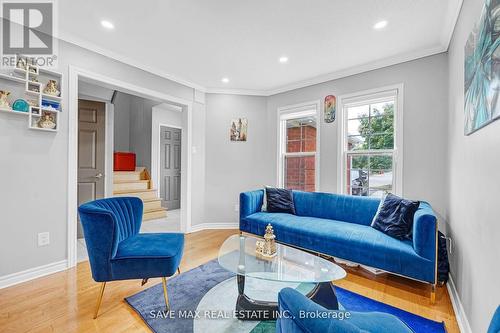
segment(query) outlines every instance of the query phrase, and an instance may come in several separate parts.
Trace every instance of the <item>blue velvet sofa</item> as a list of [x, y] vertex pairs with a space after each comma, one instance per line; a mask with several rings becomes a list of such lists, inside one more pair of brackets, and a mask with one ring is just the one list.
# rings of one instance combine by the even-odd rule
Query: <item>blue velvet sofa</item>
[[414, 215], [413, 239], [402, 241], [391, 237], [369, 226], [378, 209], [380, 199], [367, 197], [342, 195], [326, 193], [293, 191], [296, 215], [261, 211], [263, 202], [264, 190], [240, 193], [240, 231], [262, 236], [268, 223], [272, 224], [277, 240], [282, 243], [384, 270], [393, 273], [432, 284], [433, 290], [431, 295], [433, 299], [436, 282], [437, 236], [437, 220], [431, 206], [423, 201]]
[[328, 310], [309, 299], [294, 289], [288, 288], [283, 288], [278, 295], [278, 307], [281, 314], [277, 321], [276, 328], [276, 333], [313, 333], [317, 332], [326, 333], [362, 333], [373, 332], [396, 333], [412, 333], [413, 331], [403, 322], [393, 315], [379, 312], [359, 312], [335, 310]]

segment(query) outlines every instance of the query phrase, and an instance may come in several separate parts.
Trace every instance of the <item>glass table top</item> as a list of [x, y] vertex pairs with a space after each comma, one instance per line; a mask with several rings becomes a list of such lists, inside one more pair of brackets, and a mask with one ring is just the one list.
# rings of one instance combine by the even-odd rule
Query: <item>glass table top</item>
[[346, 276], [345, 270], [333, 263], [320, 257], [292, 247], [276, 243], [277, 251], [276, 256], [269, 258], [263, 257], [256, 253], [256, 242], [262, 240], [255, 237], [243, 235], [232, 235], [224, 242], [219, 251], [218, 260], [219, 264], [226, 269], [239, 275], [266, 280], [302, 283], [314, 283], [327, 282], [341, 279]]

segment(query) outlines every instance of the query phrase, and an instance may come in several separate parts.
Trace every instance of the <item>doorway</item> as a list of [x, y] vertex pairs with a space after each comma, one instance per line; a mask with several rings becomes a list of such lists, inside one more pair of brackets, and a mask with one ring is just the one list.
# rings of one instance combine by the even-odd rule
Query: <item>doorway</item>
[[[106, 129], [105, 118], [105, 103], [101, 102], [79, 99], [78, 104], [78, 169], [77, 196], [78, 206], [83, 203], [105, 197], [105, 134]], [[77, 234], [77, 238], [83, 238], [83, 231], [78, 218]]]
[[160, 126], [160, 195], [162, 199], [162, 206], [170, 210], [175, 210], [180, 208], [181, 188], [181, 153], [182, 141], [181, 129], [172, 127]]

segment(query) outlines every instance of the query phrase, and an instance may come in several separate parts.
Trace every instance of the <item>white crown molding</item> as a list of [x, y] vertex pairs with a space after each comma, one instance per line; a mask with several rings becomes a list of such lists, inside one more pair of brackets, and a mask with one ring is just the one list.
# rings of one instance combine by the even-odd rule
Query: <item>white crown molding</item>
[[263, 90], [242, 89], [220, 88], [207, 88], [206, 93], [213, 94], [221, 94], [238, 95], [259, 96], [270, 96], [269, 91]]
[[454, 33], [455, 27], [458, 21], [461, 10], [463, 4], [463, 0], [456, 0], [450, 3], [450, 7], [448, 11], [448, 15], [445, 19], [445, 25], [442, 37], [442, 44], [446, 46], [446, 50], [448, 50], [450, 44]]
[[67, 260], [60, 261], [36, 267], [22, 271], [3, 276], [0, 277], [0, 289], [31, 280], [38, 278], [64, 270], [68, 269]]
[[200, 231], [204, 230], [225, 229], [239, 229], [239, 224], [238, 222], [235, 222], [231, 223], [204, 223], [195, 225], [190, 227], [189, 233], [197, 232]]
[[59, 38], [67, 42], [84, 48], [129, 65], [178, 83], [206, 93], [217, 94], [249, 95], [252, 96], [270, 96], [305, 87], [358, 74], [406, 62], [445, 52], [447, 52], [450, 43], [457, 23], [463, 2], [463, 0], [455, 0], [450, 6], [450, 10], [448, 10], [448, 15], [444, 18], [445, 24], [442, 34], [440, 45], [426, 49], [407, 53], [394, 56], [345, 69], [310, 78], [267, 90], [249, 89], [213, 88], [204, 86], [171, 74], [114, 52], [99, 46], [68, 33], [61, 33]]
[[415, 60], [426, 57], [445, 52], [447, 51], [447, 46], [439, 45], [437, 46], [423, 50], [417, 50], [417, 51], [399, 55], [352, 67], [347, 69], [329, 73], [294, 83], [270, 90], [267, 91], [267, 96], [269, 96], [285, 92], [334, 80], [371, 71]]
[[185, 79], [181, 78], [158, 69], [144, 64], [130, 58], [104, 48], [100, 47], [93, 43], [84, 40], [69, 33], [60, 33], [59, 39], [102, 55], [109, 58], [140, 69], [147, 72], [167, 79], [185, 86], [204, 92], [206, 92], [206, 87]]
[[461, 301], [451, 274], [449, 276], [449, 280], [447, 284], [448, 293], [450, 296], [451, 301], [455, 314], [456, 319], [461, 333], [473, 333], [471, 328]]

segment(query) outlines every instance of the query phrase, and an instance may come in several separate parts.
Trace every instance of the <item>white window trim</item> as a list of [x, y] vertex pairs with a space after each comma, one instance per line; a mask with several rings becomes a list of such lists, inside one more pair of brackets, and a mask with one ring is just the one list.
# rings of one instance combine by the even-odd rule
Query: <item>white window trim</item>
[[286, 125], [286, 120], [304, 116], [314, 116], [316, 119], [316, 152], [314, 153], [315, 157], [315, 191], [319, 191], [320, 187], [320, 150], [321, 106], [321, 100], [316, 100], [314, 101], [306, 102], [293, 105], [284, 106], [278, 108], [277, 117], [277, 187], [284, 187], [284, 167], [282, 153], [285, 146], [286, 137], [286, 132], [284, 128]]
[[[381, 99], [391, 96], [396, 92], [396, 110], [394, 124], [395, 133], [394, 138], [394, 149], [388, 151], [393, 152], [394, 156], [393, 176], [394, 182], [393, 193], [403, 197], [403, 166], [404, 142], [403, 127], [404, 83], [399, 84], [342, 95], [338, 97], [337, 119], [338, 123], [338, 145], [337, 168], [337, 191], [342, 194], [346, 194], [345, 178], [346, 160], [346, 147], [345, 132], [347, 129], [347, 118], [345, 114], [344, 105], [347, 104], [352, 105], [358, 101], [362, 103], [368, 99], [372, 100]], [[350, 152], [353, 153], [363, 153], [363, 151]], [[380, 150], [381, 154], [385, 150]]]

